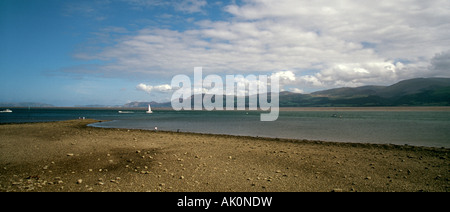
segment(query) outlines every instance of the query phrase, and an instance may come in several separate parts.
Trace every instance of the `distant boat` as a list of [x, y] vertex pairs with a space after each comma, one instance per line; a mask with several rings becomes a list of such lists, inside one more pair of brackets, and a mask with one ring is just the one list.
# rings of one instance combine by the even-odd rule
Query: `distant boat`
[[5, 110], [0, 111], [0, 113], [12, 113], [13, 111], [9, 109], [5, 109]]
[[148, 111], [147, 109], [146, 113], [150, 113], [149, 114], [154, 112], [151, 110], [151, 107], [149, 103], [148, 107]]
[[129, 113], [135, 113], [132, 111], [118, 111], [118, 113], [126, 113], [124, 114]]

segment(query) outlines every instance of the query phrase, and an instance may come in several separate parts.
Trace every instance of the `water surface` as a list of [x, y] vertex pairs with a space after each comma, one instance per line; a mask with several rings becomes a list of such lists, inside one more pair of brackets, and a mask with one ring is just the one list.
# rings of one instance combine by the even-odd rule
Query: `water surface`
[[110, 120], [112, 121], [90, 124], [96, 127], [142, 129], [152, 130], [156, 127], [160, 130], [220, 134], [302, 139], [344, 142], [404, 144], [422, 146], [445, 147], [450, 149], [450, 111], [345, 111], [341, 112], [333, 111], [281, 111], [278, 120], [273, 122], [260, 122], [260, 112], [256, 111], [156, 111], [152, 114], [147, 114], [143, 111], [136, 110], [131, 113], [120, 113], [116, 110], [104, 109], [91, 110], [73, 109], [14, 109], [14, 113], [0, 113], [0, 123], [35, 122], [76, 119], [84, 117], [100, 120]]

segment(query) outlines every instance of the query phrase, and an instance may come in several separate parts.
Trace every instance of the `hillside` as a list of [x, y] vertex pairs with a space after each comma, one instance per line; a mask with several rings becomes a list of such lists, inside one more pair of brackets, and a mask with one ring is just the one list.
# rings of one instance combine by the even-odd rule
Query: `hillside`
[[[279, 103], [280, 107], [355, 107], [378, 106], [450, 106], [450, 78], [416, 78], [414, 79], [404, 80], [389, 86], [379, 86], [373, 85], [357, 87], [348, 87], [338, 88], [314, 92], [310, 94], [301, 94], [284, 91], [279, 94]], [[160, 107], [172, 107], [170, 102], [161, 103], [153, 102], [132, 102], [123, 106], [128, 107], [147, 107], [148, 104], [155, 108]], [[193, 96], [187, 99], [193, 106]], [[249, 97], [245, 97], [246, 107], [248, 107]], [[223, 97], [224, 107], [226, 106], [226, 97]], [[236, 96], [235, 98], [235, 107], [236, 105]]]
[[44, 103], [32, 102], [28, 102], [10, 103], [6, 102], [2, 103], [0, 101], [0, 107], [54, 107], [54, 105]]
[[[350, 88], [339, 88], [320, 91], [312, 93], [306, 98], [297, 94], [291, 94], [292, 96], [288, 99], [303, 99], [304, 101], [295, 106], [450, 106], [450, 78], [416, 78], [398, 82], [390, 86], [366, 86]], [[284, 99], [280, 100], [280, 105], [287, 105]]]

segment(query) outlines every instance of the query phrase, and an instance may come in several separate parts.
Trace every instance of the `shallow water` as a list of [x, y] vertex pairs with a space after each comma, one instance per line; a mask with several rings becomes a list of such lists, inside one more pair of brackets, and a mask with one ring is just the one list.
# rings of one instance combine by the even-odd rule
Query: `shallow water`
[[90, 126], [113, 128], [148, 129], [153, 130], [156, 126], [158, 130], [222, 134], [299, 139], [345, 142], [374, 143], [388, 143], [392, 144], [441, 147], [450, 148], [450, 111], [346, 111], [342, 112], [330, 111], [281, 111], [278, 120], [273, 122], [260, 122], [260, 112], [256, 111], [156, 111], [152, 114], [147, 114], [143, 111], [136, 110], [131, 113], [120, 114], [115, 110], [104, 109], [92, 110], [70, 109], [15, 109], [13, 113], [7, 113], [0, 114], [0, 123], [35, 122], [64, 120], [75, 119], [83, 117], [111, 121], [92, 124]]

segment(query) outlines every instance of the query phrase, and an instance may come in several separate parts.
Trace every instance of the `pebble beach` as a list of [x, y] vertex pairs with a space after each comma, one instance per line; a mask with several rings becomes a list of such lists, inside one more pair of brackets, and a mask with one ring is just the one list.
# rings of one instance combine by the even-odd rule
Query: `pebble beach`
[[72, 120], [68, 121], [41, 123], [11, 124], [0, 125], [0, 191], [5, 192], [175, 192], [364, 192], [448, 192], [450, 188], [450, 170], [449, 149], [441, 148], [372, 144], [346, 143], [266, 138], [141, 130], [95, 128], [86, 126], [99, 121], [93, 120]]

